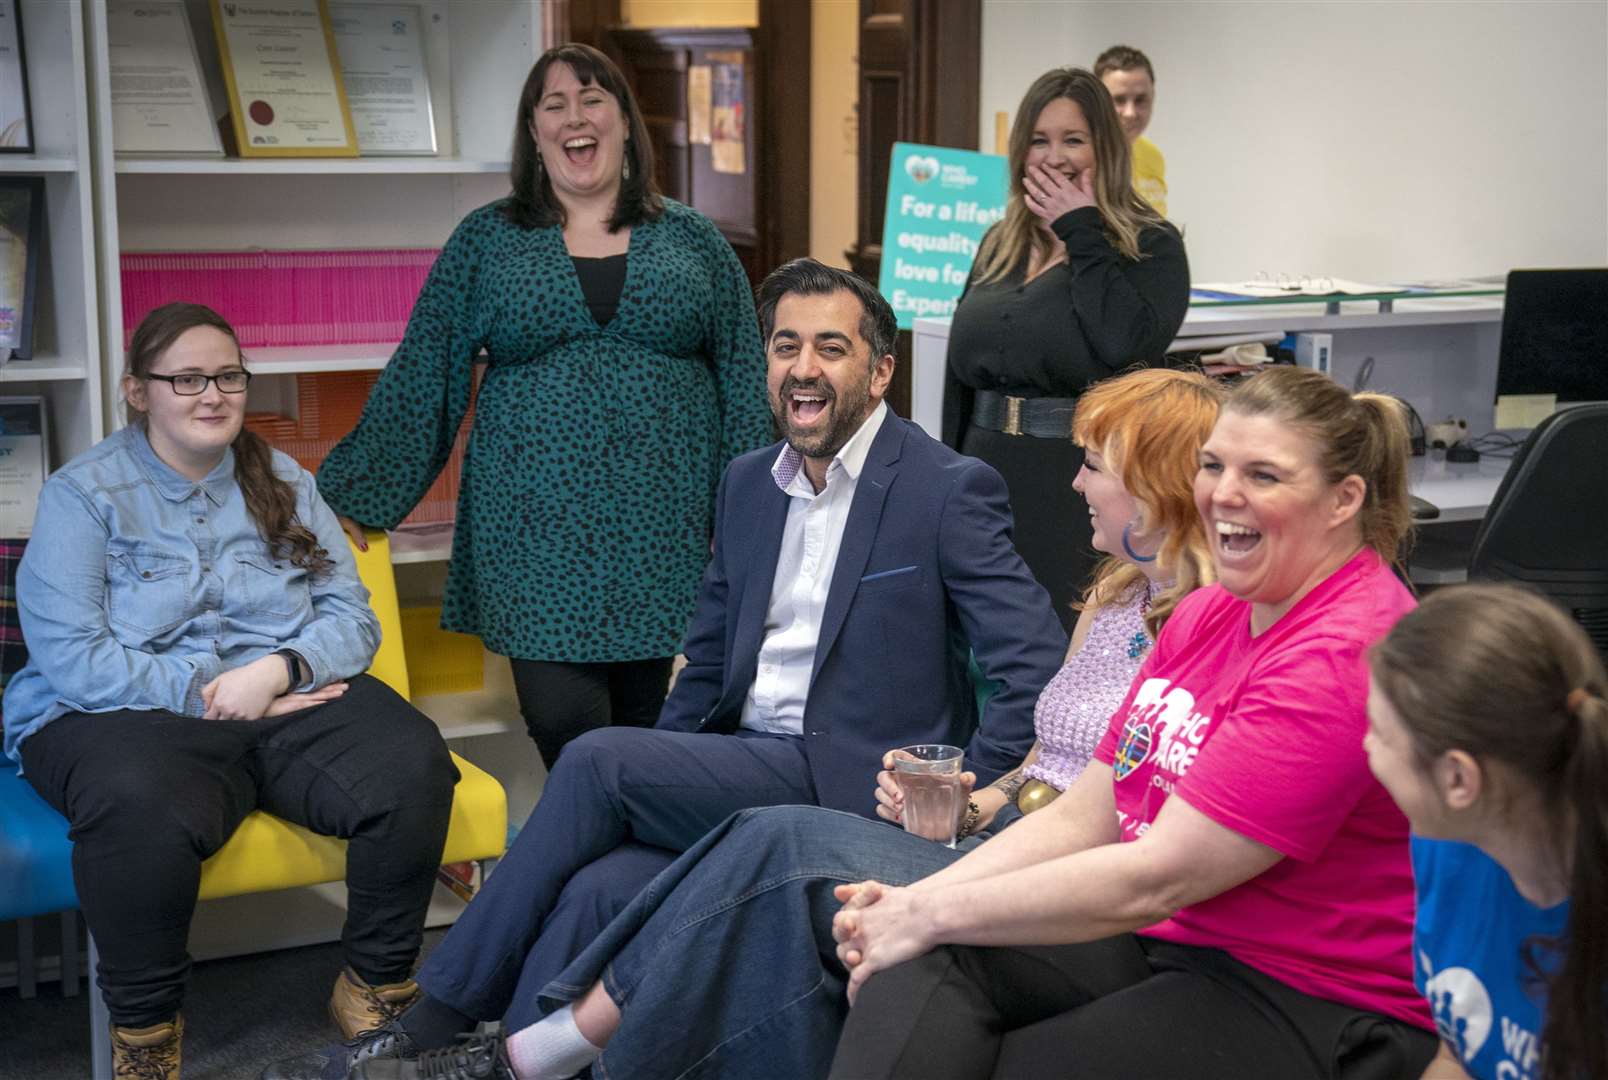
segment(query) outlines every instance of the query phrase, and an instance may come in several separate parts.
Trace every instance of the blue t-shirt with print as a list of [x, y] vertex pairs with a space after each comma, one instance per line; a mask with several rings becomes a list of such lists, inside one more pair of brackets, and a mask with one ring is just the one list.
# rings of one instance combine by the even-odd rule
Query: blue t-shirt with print
[[[1557, 938], [1568, 925], [1569, 901], [1543, 910], [1521, 896], [1506, 870], [1477, 847], [1463, 843], [1413, 837], [1412, 856], [1417, 898], [1414, 940], [1416, 985], [1429, 1003], [1442, 1039], [1456, 1051], [1473, 1080], [1532, 1080], [1538, 1074], [1545, 989], [1537, 983], [1526, 960], [1526, 941], [1532, 937]], [[1536, 951], [1535, 958], [1551, 971], [1556, 955], [1543, 945]]]

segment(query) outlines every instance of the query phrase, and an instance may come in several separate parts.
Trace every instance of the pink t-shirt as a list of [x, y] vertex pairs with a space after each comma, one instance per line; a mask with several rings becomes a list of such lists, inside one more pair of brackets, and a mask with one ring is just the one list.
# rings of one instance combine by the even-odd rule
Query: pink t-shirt
[[1172, 792], [1225, 828], [1274, 848], [1286, 856], [1268, 872], [1140, 932], [1177, 943], [1220, 948], [1266, 974], [1313, 996], [1384, 1014], [1433, 1030], [1430, 1016], [1412, 981], [1413, 887], [1406, 820], [1368, 770], [1363, 745], [1368, 678], [1365, 653], [1415, 601], [1376, 554], [1367, 548], [1326, 579], [1258, 638], [1250, 634], [1250, 606], [1217, 586], [1198, 590], [1177, 607], [1112, 720], [1095, 758], [1112, 766], [1118, 817], [1124, 842], [1142, 835]]

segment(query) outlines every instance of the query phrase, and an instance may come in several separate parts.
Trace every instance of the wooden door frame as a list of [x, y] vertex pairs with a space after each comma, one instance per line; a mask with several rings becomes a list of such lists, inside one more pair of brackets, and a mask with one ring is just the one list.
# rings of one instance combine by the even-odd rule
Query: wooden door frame
[[[981, 47], [981, 0], [860, 0], [860, 43], [858, 204], [856, 242], [846, 254], [854, 271], [875, 285], [878, 281], [882, 256], [881, 233], [884, 219], [891, 148], [896, 141], [975, 149], [979, 130]], [[899, 333], [898, 361], [887, 401], [896, 412], [909, 416], [910, 402], [911, 333]]]
[[[757, 142], [759, 180], [755, 214], [770, 227], [760, 230], [759, 259], [767, 271], [788, 260], [810, 254], [810, 226], [812, 15], [809, 0], [759, 0], [759, 25], [752, 31], [756, 49], [765, 60], [757, 84], [755, 109], [764, 137]], [[604, 31], [621, 26], [621, 0], [550, 0], [556, 41], [580, 41], [602, 49]]]

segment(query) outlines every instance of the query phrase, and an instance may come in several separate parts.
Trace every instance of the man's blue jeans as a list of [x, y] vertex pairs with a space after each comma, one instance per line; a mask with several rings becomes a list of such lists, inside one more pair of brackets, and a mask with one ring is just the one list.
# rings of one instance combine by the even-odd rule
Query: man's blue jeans
[[587, 950], [541, 992], [545, 1011], [581, 997], [599, 978], [622, 1011], [622, 1026], [593, 1068], [593, 1077], [644, 1080], [659, 1078], [776, 1076], [799, 1080], [827, 1075], [846, 1010], [846, 975], [836, 958], [830, 923], [840, 905], [833, 895], [835, 885], [872, 878], [899, 886], [926, 877], [958, 859], [962, 853], [910, 835], [893, 825], [819, 807], [786, 806], [741, 811], [713, 830], [654, 879]]
[[532, 1021], [533, 997], [672, 856], [665, 852], [683, 851], [736, 810], [756, 806], [813, 802], [816, 796], [801, 738], [787, 736], [694, 734], [633, 728], [604, 728], [588, 732], [567, 745], [549, 777], [537, 807], [501, 863], [417, 973], [424, 991], [467, 1016], [483, 1020], [505, 1016], [512, 1029]]

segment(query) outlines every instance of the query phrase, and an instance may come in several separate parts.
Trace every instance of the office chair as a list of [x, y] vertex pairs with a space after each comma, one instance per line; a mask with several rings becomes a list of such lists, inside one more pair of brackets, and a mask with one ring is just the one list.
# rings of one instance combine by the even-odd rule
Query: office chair
[[1516, 455], [1493, 500], [1474, 541], [1469, 567], [1469, 580], [1508, 581], [1527, 585], [1552, 598], [1583, 626], [1601, 654], [1608, 659], [1608, 402], [1561, 409], [1535, 427]]

